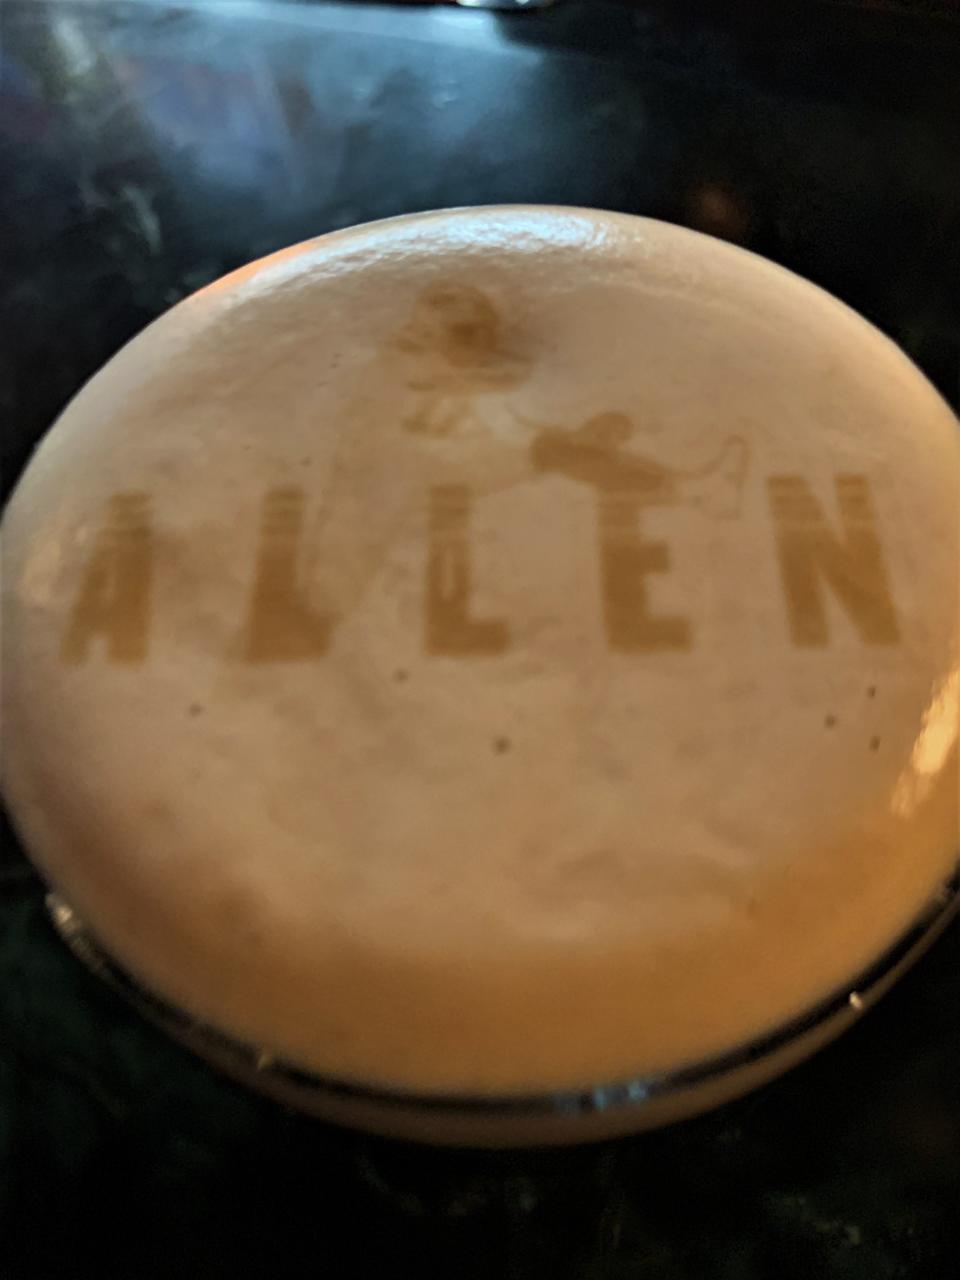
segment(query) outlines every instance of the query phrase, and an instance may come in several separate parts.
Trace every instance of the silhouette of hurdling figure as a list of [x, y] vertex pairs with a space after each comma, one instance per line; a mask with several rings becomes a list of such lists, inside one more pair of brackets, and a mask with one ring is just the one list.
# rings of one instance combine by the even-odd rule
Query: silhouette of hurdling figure
[[701, 469], [689, 471], [672, 468], [625, 449], [633, 430], [629, 419], [624, 414], [610, 413], [592, 418], [572, 432], [547, 426], [535, 436], [531, 448], [532, 463], [537, 472], [561, 474], [595, 489], [598, 501], [598, 527], [605, 630], [611, 647], [622, 652], [689, 649], [691, 642], [690, 626], [686, 618], [654, 615], [650, 612], [646, 579], [651, 573], [666, 573], [670, 563], [667, 544], [642, 540], [640, 514], [645, 507], [689, 504], [719, 519], [738, 515], [748, 456], [746, 443], [739, 437], [729, 437], [716, 457]]
[[594, 417], [572, 432], [548, 426], [537, 434], [531, 448], [533, 466], [538, 471], [559, 473], [594, 488], [599, 496], [645, 506], [688, 503], [717, 518], [733, 518], [739, 513], [742, 488], [747, 468], [748, 453], [746, 443], [737, 435], [728, 438], [715, 458], [701, 469], [685, 470], [673, 468], [625, 449], [633, 430], [629, 418], [619, 413], [608, 413]]

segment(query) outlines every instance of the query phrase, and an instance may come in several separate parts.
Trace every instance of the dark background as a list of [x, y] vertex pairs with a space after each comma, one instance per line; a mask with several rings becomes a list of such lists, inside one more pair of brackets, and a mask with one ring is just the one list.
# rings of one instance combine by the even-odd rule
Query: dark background
[[[592, 205], [656, 215], [741, 242], [823, 285], [891, 334], [956, 406], [960, 397], [960, 14], [954, 4], [623, 4], [568, 0], [542, 12], [499, 17], [449, 8], [228, 0], [176, 4], [138, 0], [4, 0], [0, 9], [0, 375], [4, 494], [60, 407], [121, 344], [186, 293], [245, 261], [302, 238], [371, 218], [447, 205], [515, 201]], [[160, 1037], [88, 976], [50, 933], [39, 886], [8, 829], [0, 845], [0, 1280], [97, 1275], [117, 1280], [181, 1277], [393, 1277], [583, 1280], [957, 1280], [960, 1270], [960, 929], [955, 926], [895, 992], [838, 1044], [762, 1092], [711, 1115], [657, 1134], [570, 1150], [494, 1153], [433, 1151], [337, 1131], [245, 1094]]]

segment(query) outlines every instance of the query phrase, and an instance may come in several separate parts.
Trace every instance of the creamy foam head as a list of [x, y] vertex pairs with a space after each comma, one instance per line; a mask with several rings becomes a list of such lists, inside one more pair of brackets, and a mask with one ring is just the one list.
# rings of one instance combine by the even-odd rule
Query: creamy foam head
[[514, 208], [430, 214], [353, 229], [273, 255], [195, 294], [130, 343], [74, 400], [38, 450], [11, 503], [4, 524], [4, 787], [32, 854], [115, 956], [168, 1001], [304, 1067], [355, 1080], [442, 1090], [539, 1088], [659, 1071], [727, 1050], [797, 1015], [850, 979], [905, 928], [948, 876], [957, 858], [958, 536], [960, 453], [955, 417], [893, 344], [828, 295], [757, 257], [686, 230], [608, 213]]

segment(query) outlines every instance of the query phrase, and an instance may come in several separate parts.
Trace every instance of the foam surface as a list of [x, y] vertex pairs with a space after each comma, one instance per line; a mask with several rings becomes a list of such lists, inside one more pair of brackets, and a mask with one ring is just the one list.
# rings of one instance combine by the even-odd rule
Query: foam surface
[[954, 415], [894, 345], [825, 293], [747, 252], [671, 226], [608, 214], [515, 207], [405, 218], [339, 233], [257, 262], [184, 301], [125, 348], [75, 399], [39, 447], [4, 521], [4, 790], [34, 858], [121, 962], [172, 1002], [305, 1067], [357, 1080], [430, 1089], [515, 1089], [581, 1083], [676, 1066], [732, 1047], [799, 1013], [844, 983], [906, 928], [957, 862], [958, 621], [960, 446]]

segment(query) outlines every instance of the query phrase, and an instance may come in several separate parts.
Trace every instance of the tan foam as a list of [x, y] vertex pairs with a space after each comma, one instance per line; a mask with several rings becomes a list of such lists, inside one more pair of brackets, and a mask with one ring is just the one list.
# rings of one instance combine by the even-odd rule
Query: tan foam
[[162, 995], [229, 1032], [316, 1071], [382, 1084], [498, 1090], [581, 1083], [668, 1068], [728, 1049], [793, 1017], [844, 983], [896, 938], [949, 875], [957, 856], [959, 446], [955, 417], [895, 346], [817, 288], [733, 247], [667, 225], [594, 212], [513, 208], [428, 215], [349, 230], [260, 261], [186, 300], [123, 350], [74, 400], [36, 453], [4, 523], [4, 788], [34, 858], [119, 959]]

